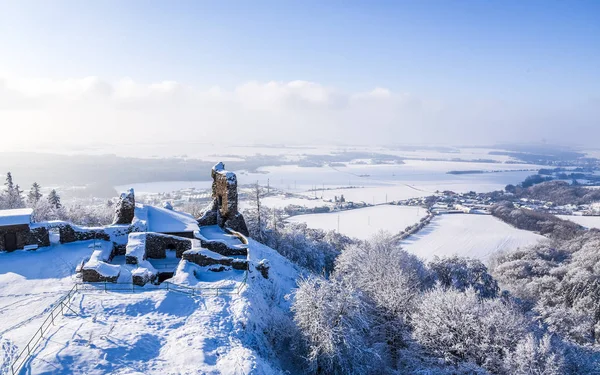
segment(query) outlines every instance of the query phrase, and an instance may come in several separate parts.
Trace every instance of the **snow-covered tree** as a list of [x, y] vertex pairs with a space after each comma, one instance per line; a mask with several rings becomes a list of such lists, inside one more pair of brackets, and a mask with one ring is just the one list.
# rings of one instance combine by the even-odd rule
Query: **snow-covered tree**
[[401, 249], [397, 242], [387, 233], [381, 232], [365, 243], [354, 244], [347, 247], [335, 261], [335, 276], [339, 277], [347, 284], [361, 291], [373, 305], [374, 321], [374, 333], [380, 335], [380, 341], [386, 343], [391, 362], [397, 362], [397, 352], [404, 344], [403, 336], [407, 330], [405, 322], [414, 309], [414, 304], [422, 292], [429, 284], [429, 274], [423, 263], [415, 256]]
[[547, 334], [538, 340], [534, 335], [530, 333], [518, 343], [515, 349], [508, 354], [504, 361], [505, 370], [507, 374], [516, 375], [559, 375], [564, 374], [563, 365], [564, 361], [562, 351], [553, 345], [551, 336]]
[[11, 172], [7, 172], [6, 180], [4, 184], [5, 188], [0, 198], [0, 208], [9, 209], [21, 208], [25, 206], [22, 196], [22, 191], [19, 186], [14, 184], [13, 179]]
[[450, 363], [465, 362], [472, 362], [492, 371], [502, 368], [507, 350], [512, 351], [528, 332], [528, 322], [522, 313], [510, 303], [501, 299], [482, 299], [474, 288], [468, 288], [463, 292], [452, 288], [448, 289], [438, 286], [423, 296], [412, 317], [413, 336], [417, 342], [432, 353], [443, 358]]
[[42, 197], [41, 189], [40, 185], [36, 182], [34, 182], [29, 192], [27, 199], [27, 203], [30, 205], [34, 205], [38, 203]]
[[60, 197], [57, 193], [55, 189], [54, 189], [49, 193], [48, 198], [48, 202], [56, 209], [60, 209], [62, 206], [61, 202]]
[[436, 281], [445, 287], [451, 287], [463, 291], [467, 288], [472, 287], [482, 298], [491, 298], [497, 296], [499, 289], [498, 284], [488, 272], [487, 268], [480, 260], [464, 257], [453, 256], [453, 257], [442, 258], [436, 257], [428, 264]]
[[318, 374], [365, 374], [374, 373], [377, 369], [377, 357], [368, 344], [368, 334], [371, 323], [367, 308], [359, 293], [350, 287], [336, 280], [327, 280], [316, 276], [300, 281], [293, 305], [294, 319], [306, 340], [309, 348], [307, 358], [312, 372]]

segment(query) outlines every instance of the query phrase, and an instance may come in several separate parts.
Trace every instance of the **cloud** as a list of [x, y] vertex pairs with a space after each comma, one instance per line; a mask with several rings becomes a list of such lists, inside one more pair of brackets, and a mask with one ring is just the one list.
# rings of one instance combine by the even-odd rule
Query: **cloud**
[[0, 124], [5, 144], [17, 148], [40, 144], [85, 144], [97, 142], [114, 143], [127, 143], [161, 141], [175, 144], [182, 141], [237, 143], [343, 143], [347, 144], [442, 143], [476, 144], [513, 141], [578, 141], [572, 130], [592, 132], [597, 138], [599, 111], [592, 100], [572, 108], [529, 108], [522, 105], [478, 98], [471, 101], [459, 101], [453, 98], [425, 98], [380, 87], [360, 92], [349, 92], [318, 83], [300, 80], [287, 82], [245, 82], [231, 89], [220, 87], [201, 88], [168, 80], [152, 83], [142, 83], [126, 78], [113, 82], [94, 77], [59, 80], [0, 77]]

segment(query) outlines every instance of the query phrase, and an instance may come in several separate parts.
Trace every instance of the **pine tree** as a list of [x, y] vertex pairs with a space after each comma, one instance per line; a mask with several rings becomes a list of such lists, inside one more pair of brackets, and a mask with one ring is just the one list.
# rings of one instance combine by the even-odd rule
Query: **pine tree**
[[11, 172], [7, 172], [5, 185], [7, 188], [7, 192], [10, 194], [14, 189], [13, 179], [12, 176]]
[[14, 189], [13, 204], [13, 208], [21, 208], [25, 207], [25, 204], [22, 196], [23, 192], [20, 188], [21, 187], [17, 184]]
[[20, 189], [19, 185], [15, 186], [13, 180], [11, 172], [7, 172], [6, 180], [5, 184], [6, 188], [2, 195], [3, 207], [8, 209], [21, 208], [24, 206], [24, 203], [21, 196], [22, 191]]
[[42, 196], [41, 191], [40, 193], [41, 188], [39, 184], [36, 182], [34, 182], [29, 192], [27, 200], [29, 204], [33, 205], [38, 203]]
[[53, 189], [50, 193], [48, 197], [48, 200], [51, 205], [56, 209], [60, 209], [62, 206], [60, 201], [60, 197], [57, 193], [56, 190]]

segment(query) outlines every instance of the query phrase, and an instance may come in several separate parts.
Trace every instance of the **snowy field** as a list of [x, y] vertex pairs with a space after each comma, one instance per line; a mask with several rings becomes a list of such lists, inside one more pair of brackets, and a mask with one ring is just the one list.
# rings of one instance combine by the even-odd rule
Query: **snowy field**
[[436, 256], [450, 256], [455, 255], [472, 257], [487, 261], [490, 256], [497, 251], [512, 250], [534, 244], [546, 238], [532, 232], [517, 229], [490, 215], [450, 214], [435, 217], [423, 230], [403, 241], [403, 247], [408, 251], [424, 259], [429, 260]]
[[368, 239], [378, 232], [382, 230], [395, 234], [404, 230], [407, 226], [415, 224], [423, 217], [427, 215], [426, 209], [418, 207], [383, 205], [380, 206], [369, 207], [345, 211], [319, 214], [300, 215], [289, 218], [288, 221], [293, 222], [304, 222], [311, 228], [337, 231], [339, 219], [339, 227], [340, 233], [361, 239]]
[[580, 225], [586, 228], [595, 228], [600, 229], [600, 216], [587, 216], [567, 215], [556, 215], [560, 218], [564, 220], [568, 220]]
[[[250, 240], [250, 260], [255, 262], [267, 257], [272, 267], [267, 281], [254, 271], [239, 295], [216, 294], [209, 290], [206, 295], [194, 296], [163, 290], [144, 290], [133, 293], [121, 291], [84, 291], [76, 293], [71, 306], [76, 313], [70, 312], [58, 318], [46, 333], [21, 373], [34, 374], [237, 374], [276, 374], [270, 363], [254, 350], [256, 343], [265, 340], [263, 332], [269, 328], [264, 316], [281, 306], [288, 306], [289, 302], [281, 298], [274, 306], [273, 295], [285, 295], [294, 288], [298, 270], [276, 252]], [[0, 254], [0, 375], [9, 374], [9, 366], [48, 315], [52, 305], [72, 287], [76, 280], [74, 274], [75, 266], [92, 252], [89, 241], [42, 248], [35, 252], [19, 251]], [[187, 278], [188, 283], [207, 283], [188, 274], [181, 274], [177, 282]], [[188, 263], [184, 268], [195, 269], [199, 266]], [[207, 273], [212, 278], [216, 278], [219, 273]]]
[[[282, 209], [290, 205], [295, 205], [302, 206], [308, 208], [312, 208], [326, 206], [333, 206], [333, 204], [326, 202], [319, 198], [319, 199], [304, 197], [287, 197], [283, 195], [278, 195], [276, 196], [268, 196], [261, 199], [261, 204], [267, 207], [271, 208]], [[239, 202], [239, 209], [242, 210], [248, 209], [252, 207], [252, 203], [247, 200]]]
[[[540, 166], [530, 165], [466, 162], [407, 160], [404, 164], [394, 164], [368, 165], [347, 163], [343, 166], [329, 167], [301, 167], [296, 165], [261, 167], [257, 174], [246, 171], [236, 171], [238, 182], [240, 186], [258, 183], [262, 186], [270, 186], [286, 192], [305, 195], [306, 197], [333, 200], [334, 196], [344, 195], [347, 200], [375, 204], [431, 195], [436, 191], [451, 190], [457, 192], [466, 192], [471, 191], [484, 192], [503, 189], [507, 184], [516, 184], [521, 182], [528, 176], [536, 173]], [[171, 182], [156, 182], [116, 186], [116, 191], [124, 191], [132, 186], [137, 193], [166, 193], [189, 188], [209, 189], [212, 181], [173, 181]], [[454, 175], [446, 172], [458, 170], [482, 170], [488, 173]], [[284, 207], [288, 205], [280, 200], [266, 204], [272, 207]], [[311, 207], [311, 202], [300, 202], [307, 207]], [[298, 204], [292, 201], [288, 204]]]

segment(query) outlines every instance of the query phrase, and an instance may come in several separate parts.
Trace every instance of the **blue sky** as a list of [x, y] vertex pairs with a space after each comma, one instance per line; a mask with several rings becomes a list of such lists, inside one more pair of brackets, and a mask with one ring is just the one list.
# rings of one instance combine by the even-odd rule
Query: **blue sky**
[[207, 1], [0, 1], [0, 75], [62, 79], [96, 76], [111, 82], [126, 77], [142, 82], [178, 81], [200, 88], [217, 86], [231, 89], [248, 81], [269, 82], [309, 81], [348, 92], [365, 92], [377, 87], [443, 102], [485, 101], [507, 103], [530, 113], [558, 108], [568, 110], [600, 99], [600, 1]]

